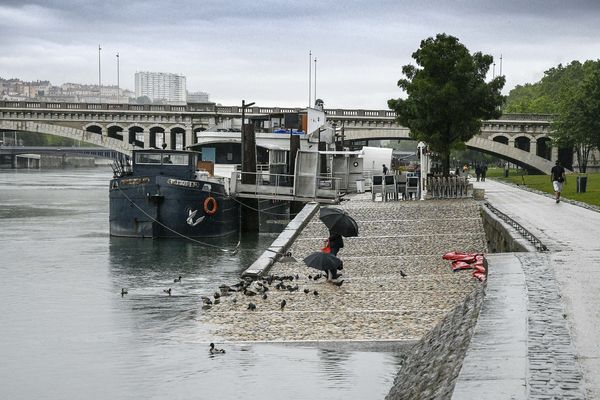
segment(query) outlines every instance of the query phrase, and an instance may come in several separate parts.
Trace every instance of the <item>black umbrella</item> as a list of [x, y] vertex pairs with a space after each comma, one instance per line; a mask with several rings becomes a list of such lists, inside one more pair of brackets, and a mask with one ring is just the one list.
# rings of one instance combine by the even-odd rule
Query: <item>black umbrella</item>
[[338, 258], [330, 253], [318, 252], [314, 252], [308, 256], [303, 260], [306, 264], [309, 267], [325, 271], [332, 269], [337, 269], [342, 265], [342, 261]]
[[355, 220], [343, 210], [336, 208], [325, 207], [320, 209], [320, 220], [326, 225], [330, 232], [339, 234], [345, 237], [349, 237], [358, 236], [358, 226]]

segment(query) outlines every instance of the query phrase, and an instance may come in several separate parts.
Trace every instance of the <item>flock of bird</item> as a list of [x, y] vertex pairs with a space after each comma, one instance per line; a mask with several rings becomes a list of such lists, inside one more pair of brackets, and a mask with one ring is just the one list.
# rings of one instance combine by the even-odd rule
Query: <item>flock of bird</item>
[[[201, 296], [203, 303], [202, 309], [207, 310], [220, 303], [222, 296], [229, 296], [233, 294], [239, 294], [251, 298], [261, 298], [266, 301], [269, 297], [268, 291], [272, 290], [276, 290], [280, 292], [287, 292], [292, 293], [300, 290], [300, 286], [297, 281], [301, 278], [298, 274], [281, 276], [272, 274], [256, 279], [248, 278], [242, 279], [236, 283], [231, 285], [223, 284], [219, 286], [219, 291], [214, 292], [213, 296]], [[256, 311], [258, 307], [258, 302], [254, 300], [248, 303], [246, 310], [252, 311]], [[319, 296], [319, 291], [304, 287], [303, 292], [307, 295], [311, 293], [315, 296]], [[326, 275], [321, 274], [317, 274], [313, 276], [308, 274], [308, 279], [312, 281], [317, 281]], [[287, 304], [287, 300], [283, 299], [279, 304], [281, 312], [284, 310]], [[337, 287], [343, 286], [344, 280], [330, 282]], [[238, 302], [237, 296], [232, 300], [233, 304]]]
[[[230, 285], [223, 284], [219, 286], [219, 291], [215, 292], [212, 297], [204, 296], [200, 296], [203, 303], [202, 309], [207, 310], [220, 303], [221, 297], [239, 293], [250, 298], [257, 296], [265, 300], [269, 299], [267, 292], [273, 288], [278, 291], [293, 292], [299, 291], [300, 288], [297, 282], [300, 278], [298, 274], [281, 276], [277, 275], [268, 275], [255, 280], [250, 278], [245, 278], [234, 284]], [[225, 353], [225, 349], [219, 349], [215, 347], [214, 343], [210, 343], [209, 353], [212, 355]], [[308, 275], [309, 280], [315, 282], [323, 278], [328, 278], [323, 274], [319, 273], [315, 275]], [[253, 311], [257, 310], [257, 302], [250, 301], [247, 306], [246, 310]], [[312, 292], [313, 296], [319, 296], [319, 292], [313, 289], [305, 288], [302, 291], [307, 295]], [[284, 311], [287, 304], [286, 298], [279, 303], [280, 311]], [[345, 280], [338, 281], [330, 281], [334, 286], [341, 287]], [[128, 288], [121, 288], [121, 295], [122, 297], [128, 294]], [[172, 288], [162, 289], [169, 297], [172, 293]], [[175, 283], [181, 283], [183, 276], [179, 276], [172, 281]], [[407, 276], [403, 271], [399, 271], [403, 279]], [[232, 301], [237, 304], [237, 296]]]

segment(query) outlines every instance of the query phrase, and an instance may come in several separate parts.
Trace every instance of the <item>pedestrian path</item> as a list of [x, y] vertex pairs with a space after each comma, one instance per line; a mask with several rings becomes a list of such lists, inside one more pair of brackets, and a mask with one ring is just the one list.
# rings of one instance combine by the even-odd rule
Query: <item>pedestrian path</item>
[[[557, 204], [552, 198], [526, 191], [514, 186], [488, 180], [475, 183], [475, 187], [485, 189], [485, 199], [498, 209], [509, 216], [530, 231], [548, 247], [548, 253], [518, 253], [503, 256], [521, 264], [525, 286], [527, 309], [527, 370], [525, 376], [526, 387], [518, 386], [523, 383], [520, 377], [505, 375], [506, 383], [512, 379], [513, 386], [503, 386], [514, 391], [510, 398], [582, 398], [579, 375], [582, 371], [588, 399], [600, 399], [600, 342], [597, 338], [600, 332], [600, 213], [577, 206], [564, 201]], [[506, 313], [507, 322], [518, 314], [523, 305], [520, 299], [510, 300], [515, 288], [510, 289], [511, 284], [506, 271], [490, 270], [489, 287], [493, 295], [486, 299], [481, 316], [484, 325], [492, 302], [498, 299], [509, 300], [508, 307], [514, 311], [513, 315]], [[459, 380], [457, 391], [465, 389], [465, 382], [475, 388], [477, 381]], [[467, 357], [462, 378], [467, 378], [471, 352]], [[477, 344], [477, 327], [472, 344]], [[484, 383], [485, 379], [481, 378], [478, 383]], [[495, 362], [492, 356], [488, 362]]]

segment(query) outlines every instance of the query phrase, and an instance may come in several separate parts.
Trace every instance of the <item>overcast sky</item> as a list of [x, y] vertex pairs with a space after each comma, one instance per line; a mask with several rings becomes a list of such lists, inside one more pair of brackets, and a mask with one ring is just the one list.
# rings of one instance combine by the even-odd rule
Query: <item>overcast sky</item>
[[207, 91], [212, 101], [226, 105], [238, 105], [243, 99], [261, 106], [301, 107], [308, 105], [309, 49], [317, 60], [317, 97], [324, 99], [326, 108], [386, 109], [388, 99], [402, 96], [396, 85], [403, 65], [413, 62], [411, 56], [423, 39], [443, 32], [455, 36], [472, 52], [481, 51], [495, 57], [497, 75], [502, 54], [502, 72], [507, 78], [506, 93], [516, 85], [539, 80], [544, 71], [560, 63], [600, 58], [600, 1], [513, 0], [467, 0], [459, 1], [425, 0], [341, 0], [337, 1], [219, 0], [176, 1], [152, 0], [50, 1], [0, 0], [0, 77], [28, 80], [50, 80], [55, 86], [67, 82], [98, 83], [98, 44], [102, 45], [101, 58], [102, 84], [117, 84], [116, 52], [120, 53], [120, 86], [133, 90], [135, 71], [150, 71], [180, 73], [187, 76], [187, 91]]

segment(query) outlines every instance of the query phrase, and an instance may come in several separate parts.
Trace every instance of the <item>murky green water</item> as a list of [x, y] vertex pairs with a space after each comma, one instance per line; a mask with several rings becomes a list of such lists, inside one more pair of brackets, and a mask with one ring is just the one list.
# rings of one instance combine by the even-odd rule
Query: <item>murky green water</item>
[[[244, 268], [252, 262], [273, 239], [274, 235], [242, 238], [240, 251], [234, 255], [182, 240], [151, 240], [111, 238], [108, 234], [108, 182], [112, 174], [108, 168], [88, 170], [62, 170], [35, 172], [0, 171], [0, 273], [2, 296], [0, 303], [0, 398], [7, 399], [206, 399], [210, 398], [227, 399], [380, 399], [388, 392], [397, 369], [398, 360], [393, 352], [348, 350], [343, 348], [262, 344], [225, 344], [226, 355], [209, 357], [207, 329], [196, 320], [201, 308], [200, 296], [212, 293], [222, 282], [234, 282]], [[122, 297], [119, 293], [124, 286], [130, 293]], [[162, 290], [170, 287], [173, 295], [169, 297]], [[179, 274], [183, 277], [181, 283], [172, 282]], [[238, 238], [233, 238], [225, 245], [234, 245]]]

